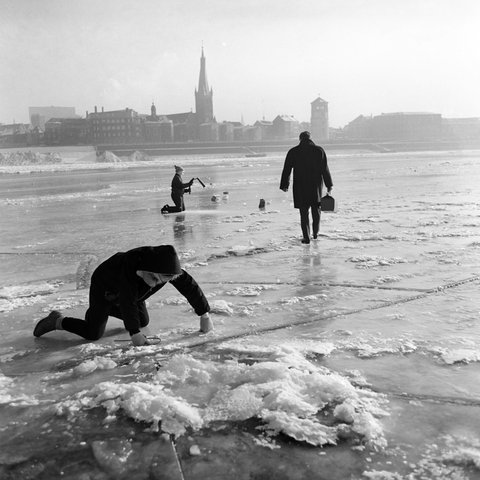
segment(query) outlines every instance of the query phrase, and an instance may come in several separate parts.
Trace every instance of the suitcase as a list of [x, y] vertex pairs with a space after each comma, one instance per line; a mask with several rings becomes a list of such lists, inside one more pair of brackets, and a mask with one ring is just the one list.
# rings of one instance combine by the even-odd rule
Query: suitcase
[[327, 193], [326, 195], [321, 198], [320, 207], [321, 207], [321, 211], [328, 212], [336, 212], [336, 202], [334, 198], [329, 194]]

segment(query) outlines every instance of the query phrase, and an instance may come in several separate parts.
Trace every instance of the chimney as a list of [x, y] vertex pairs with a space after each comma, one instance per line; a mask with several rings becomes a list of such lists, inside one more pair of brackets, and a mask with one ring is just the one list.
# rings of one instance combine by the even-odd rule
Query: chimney
[[94, 107], [94, 112], [97, 113], [97, 106]]
[[104, 113], [104, 107], [102, 105], [102, 113]]

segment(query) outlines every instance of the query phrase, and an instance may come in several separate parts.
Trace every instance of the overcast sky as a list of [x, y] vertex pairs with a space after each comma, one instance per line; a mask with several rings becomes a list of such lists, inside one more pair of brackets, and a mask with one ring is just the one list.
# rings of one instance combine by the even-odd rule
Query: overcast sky
[[110, 111], [129, 107], [141, 113], [148, 113], [152, 102], [156, 103], [158, 113], [179, 113], [195, 109], [194, 91], [198, 83], [202, 42], [206, 56], [208, 81], [213, 90], [214, 113], [218, 121], [229, 120], [252, 122], [263, 117], [271, 121], [277, 114], [291, 114], [301, 121], [310, 121], [310, 103], [318, 96], [329, 102], [330, 125], [342, 127], [357, 116], [399, 111], [424, 111], [440, 113], [447, 117], [480, 116], [480, 0], [0, 0], [0, 123], [28, 122], [28, 106], [73, 106], [82, 117], [96, 105]]

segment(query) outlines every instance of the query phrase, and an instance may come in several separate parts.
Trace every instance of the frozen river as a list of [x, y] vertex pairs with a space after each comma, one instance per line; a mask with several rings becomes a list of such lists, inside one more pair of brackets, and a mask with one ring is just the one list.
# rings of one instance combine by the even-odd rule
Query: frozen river
[[[0, 345], [0, 477], [8, 479], [66, 478], [80, 480], [175, 478], [174, 473], [154, 476], [151, 451], [156, 442], [170, 440], [185, 478], [229, 478], [231, 464], [238, 465], [237, 478], [269, 478], [480, 479], [480, 191], [480, 152], [424, 152], [395, 154], [329, 154], [338, 212], [322, 214], [319, 240], [302, 246], [298, 211], [293, 209], [291, 194], [278, 190], [284, 156], [274, 155], [254, 159], [214, 156], [161, 158], [139, 164], [84, 164], [81, 171], [64, 164], [0, 169], [0, 278], [0, 324], [3, 333]], [[54, 307], [71, 316], [83, 316], [88, 300], [88, 274], [97, 264], [118, 251], [157, 244], [175, 244], [183, 265], [203, 288], [211, 305], [215, 331], [199, 336], [197, 318], [171, 285], [149, 299], [150, 331], [163, 337], [161, 345], [131, 349], [121, 322], [110, 318], [105, 338], [92, 344], [60, 331], [35, 340], [32, 333], [35, 322]], [[171, 203], [169, 189], [174, 163], [185, 167], [184, 180], [198, 176], [207, 186], [194, 183], [183, 214], [161, 215], [161, 206]], [[260, 465], [280, 464], [289, 451], [283, 476], [261, 477]], [[245, 442], [227, 451], [227, 433]], [[266, 209], [258, 209], [260, 199], [266, 199]]]

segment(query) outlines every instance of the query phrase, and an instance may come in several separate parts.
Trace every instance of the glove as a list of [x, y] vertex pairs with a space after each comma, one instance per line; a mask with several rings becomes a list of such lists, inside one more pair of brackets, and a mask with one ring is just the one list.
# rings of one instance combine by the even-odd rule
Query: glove
[[209, 332], [210, 331], [214, 328], [208, 312], [207, 312], [200, 317], [200, 332], [205, 333]]
[[142, 332], [138, 332], [138, 333], [131, 335], [132, 342], [134, 346], [156, 345], [157, 344], [161, 342], [160, 338], [157, 338], [153, 337], [147, 338]]
[[148, 340], [144, 334], [140, 332], [131, 335], [131, 339], [134, 346], [140, 346], [149, 345], [149, 341]]

